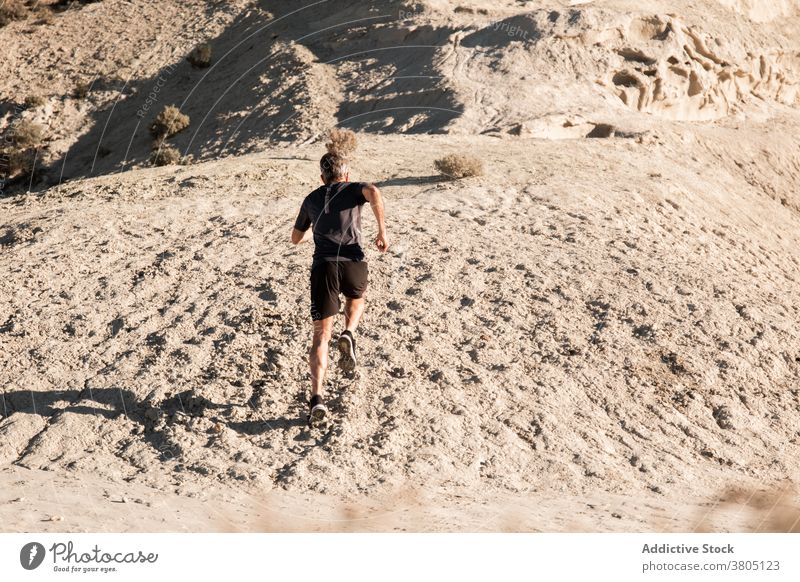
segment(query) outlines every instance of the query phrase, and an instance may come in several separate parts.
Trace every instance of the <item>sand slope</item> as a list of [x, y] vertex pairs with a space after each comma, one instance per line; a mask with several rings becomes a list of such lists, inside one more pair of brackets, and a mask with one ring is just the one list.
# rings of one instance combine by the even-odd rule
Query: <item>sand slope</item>
[[216, 487], [317, 492], [352, 498], [414, 484], [449, 500], [451, 487], [484, 499], [494, 491], [530, 495], [549, 491], [711, 495], [733, 483], [777, 485], [796, 477], [798, 414], [797, 255], [797, 212], [751, 187], [732, 170], [710, 169], [704, 164], [677, 166], [687, 146], [674, 135], [653, 148], [622, 139], [579, 141], [566, 156], [557, 142], [473, 140], [470, 147], [488, 158], [491, 176], [460, 184], [440, 183], [428, 177], [430, 160], [442, 147], [463, 148], [464, 140], [389, 138], [367, 140], [359, 170], [386, 185], [395, 252], [372, 259], [372, 303], [362, 331], [362, 371], [353, 382], [332, 373], [329, 388], [334, 421], [310, 432], [301, 421], [308, 379], [304, 359], [309, 329], [305, 288], [308, 249], [291, 249], [285, 239], [301, 194], [313, 186], [312, 148], [179, 169], [150, 170], [60, 187], [43, 197], [3, 202], [10, 219], [3, 250], [3, 341], [5, 462], [133, 482], [189, 494]]
[[[48, 144], [46, 181], [33, 183], [35, 192], [0, 198], [0, 369], [3, 374], [0, 461], [8, 467], [3, 481], [38, 490], [42, 471], [54, 471], [67, 491], [92, 490], [185, 501], [188, 512], [198, 498], [254, 507], [261, 502], [294, 516], [319, 495], [323, 517], [382, 513], [394, 498], [417, 512], [440, 508], [433, 526], [412, 518], [374, 522], [363, 529], [735, 529], [743, 526], [734, 517], [709, 524], [697, 514], [724, 495], [746, 508], [752, 499], [729, 490], [790, 492], [772, 506], [793, 507], [799, 452], [800, 297], [797, 42], [784, 32], [798, 19], [788, 3], [782, 20], [748, 17], [720, 3], [704, 11], [657, 2], [633, 9], [624, 2], [556, 3], [531, 12], [499, 2], [486, 14], [437, 3], [403, 7], [403, 14], [380, 20], [382, 3], [335, 3], [318, 21], [269, 19], [289, 12], [289, 3], [258, 3], [220, 15], [215, 29], [192, 28], [170, 19], [158, 50], [173, 54], [133, 75], [139, 91], [174, 64], [164, 99], [185, 99], [193, 124], [172, 140], [202, 164], [144, 169], [150, 141], [136, 130], [142, 93], [114, 93], [79, 106], [62, 95], [35, 111], [4, 110], [6, 125], [20, 115], [47, 123], [65, 136]], [[313, 431], [304, 426], [309, 325], [306, 286], [310, 249], [290, 247], [287, 238], [298, 203], [316, 184], [320, 134], [336, 122], [361, 130], [353, 178], [377, 182], [385, 192], [394, 247], [385, 257], [372, 252], [370, 306], [361, 332], [362, 368], [354, 380], [333, 372], [327, 382], [333, 422]], [[275, 29], [228, 65], [200, 73], [182, 62], [182, 52], [210, 34], [220, 55], [268, 23]], [[486, 159], [487, 175], [458, 182], [441, 181], [431, 163], [444, 152], [466, 152]], [[31, 58], [52, 37], [24, 33], [25, 22], [0, 29], [0, 42], [30, 56], [12, 62], [22, 82], [37, 69]], [[158, 523], [139, 507], [143, 521], [130, 529], [227, 529], [213, 515]], [[85, 26], [90, 13], [120, 19], [117, 3], [111, 0], [59, 16], [64, 26]], [[266, 526], [263, 507], [246, 520], [245, 529], [298, 529], [291, 519]], [[522, 522], [485, 521], [484, 506], [496, 517], [519, 505], [530, 508]], [[574, 503], [606, 508], [566, 519], [560, 511]], [[172, 3], [160, 3], [149, 18], [178, 13]], [[676, 499], [687, 503], [671, 521], [646, 515], [675, 513]], [[44, 188], [67, 176], [93, 176]], [[285, 40], [328, 29], [301, 42]], [[263, 60], [277, 46], [281, 58]]]

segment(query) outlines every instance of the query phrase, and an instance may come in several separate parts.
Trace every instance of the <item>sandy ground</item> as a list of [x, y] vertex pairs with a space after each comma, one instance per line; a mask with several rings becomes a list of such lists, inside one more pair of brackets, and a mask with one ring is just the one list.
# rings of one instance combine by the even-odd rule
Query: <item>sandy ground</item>
[[348, 501], [325, 495], [268, 491], [247, 494], [237, 489], [214, 489], [191, 497], [139, 485], [87, 478], [83, 476], [6, 466], [0, 473], [3, 494], [0, 498], [0, 532], [408, 532], [643, 532], [797, 532], [800, 527], [800, 513], [794, 493], [786, 487], [772, 490], [731, 490], [707, 499], [645, 495], [634, 496], [597, 492], [585, 495], [538, 494], [520, 495], [497, 495], [489, 500], [476, 500], [473, 491], [450, 488], [440, 494], [430, 488], [410, 487], [376, 497], [357, 498]]
[[[3, 530], [217, 531], [321, 530], [752, 531], [795, 529], [800, 458], [800, 324], [798, 46], [796, 4], [715, 3], [701, 11], [686, 4], [612, 1], [524, 10], [498, 1], [486, 15], [470, 4], [422, 3], [382, 22], [361, 22], [397, 5], [336, 3], [319, 21], [269, 19], [289, 12], [288, 3], [243, 3], [207, 31], [160, 18], [177, 10], [171, 2], [132, 5], [167, 28], [157, 44], [162, 66], [175, 66], [158, 104], [185, 98], [193, 125], [171, 140], [194, 160], [193, 164], [148, 169], [149, 139], [139, 131], [143, 95], [164, 70], [154, 65], [131, 75], [137, 90], [98, 94], [71, 110], [71, 78], [54, 70], [47, 105], [21, 112], [9, 98], [1, 115], [5, 132], [19, 117], [43, 122], [52, 132], [33, 180], [11, 184], [0, 202], [0, 372], [3, 378], [0, 432]], [[370, 252], [369, 310], [360, 333], [361, 369], [353, 380], [331, 371], [327, 388], [333, 418], [323, 428], [306, 428], [309, 248], [290, 247], [287, 237], [301, 198], [316, 185], [321, 133], [336, 122], [360, 130], [352, 179], [375, 181], [385, 193], [393, 248], [384, 257]], [[15, 49], [3, 95], [29, 81], [42, 66], [33, 61], [56, 38], [19, 21], [0, 29], [0, 45]], [[60, 46], [75, 43], [75, 59], [96, 62], [76, 48], [89, 14], [121, 27], [118, 2], [110, 0], [59, 15]], [[486, 175], [459, 181], [443, 180], [432, 164], [444, 152], [483, 157]], [[205, 72], [193, 71], [179, 56], [210, 34], [223, 65]], [[119, 43], [120, 55], [148, 39], [147, 28], [132, 27]], [[310, 27], [319, 34], [275, 47]]]
[[[289, 247], [286, 236], [302, 193], [314, 184], [313, 146], [178, 169], [147, 170], [81, 182], [4, 203], [12, 222], [3, 253], [4, 334], [3, 459], [17, 466], [137, 483], [189, 497], [216, 487], [315, 493], [354, 500], [410, 487], [434, 490], [435, 504], [448, 504], [468, 490], [474, 503], [511, 495], [608, 493], [713, 498], [734, 485], [777, 488], [797, 470], [797, 363], [796, 306], [798, 266], [788, 249], [796, 248], [795, 211], [761, 194], [743, 215], [724, 186], [734, 176], [699, 165], [675, 171], [669, 155], [683, 155], [684, 145], [651, 147], [620, 139], [576, 141], [568, 158], [550, 141], [473, 140], [471, 151], [482, 151], [489, 164], [488, 176], [458, 183], [431, 178], [429, 164], [446, 139], [420, 136], [402, 156], [391, 153], [413, 138], [364, 138], [358, 175], [373, 175], [385, 189], [395, 245], [392, 255], [372, 258], [371, 307], [362, 331], [362, 370], [353, 382], [332, 373], [328, 385], [334, 419], [327, 426], [309, 431], [302, 421], [308, 377], [304, 362], [309, 329], [304, 282], [309, 249]], [[595, 193], [595, 168], [604, 166], [607, 189], [601, 200]], [[672, 168], [668, 178], [647, 176], [654, 167]], [[616, 156], [625, 156], [626, 166], [612, 166]], [[34, 273], [19, 265], [38, 264]]]

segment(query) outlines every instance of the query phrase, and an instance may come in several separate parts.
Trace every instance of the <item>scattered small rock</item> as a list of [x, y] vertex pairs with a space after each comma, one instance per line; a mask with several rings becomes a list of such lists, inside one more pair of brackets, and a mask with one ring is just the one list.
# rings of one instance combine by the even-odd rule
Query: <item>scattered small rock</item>
[[655, 338], [655, 332], [651, 325], [642, 325], [634, 328], [633, 333], [634, 337], [644, 340], [651, 341]]
[[725, 405], [714, 408], [712, 414], [717, 423], [719, 427], [725, 430], [732, 430], [734, 427], [732, 421], [732, 415], [730, 409]]

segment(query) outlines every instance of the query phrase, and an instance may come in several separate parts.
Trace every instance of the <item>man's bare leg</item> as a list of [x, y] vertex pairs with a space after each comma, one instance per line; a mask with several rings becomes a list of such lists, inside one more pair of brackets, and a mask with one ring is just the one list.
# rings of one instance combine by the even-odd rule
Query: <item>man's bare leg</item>
[[350, 298], [346, 298], [344, 310], [346, 330], [354, 333], [358, 325], [364, 311], [365, 305], [365, 300], [363, 297], [358, 299]]
[[340, 354], [338, 365], [344, 371], [348, 373], [353, 372], [356, 366], [356, 359], [355, 340], [354, 333], [358, 325], [364, 310], [365, 302], [364, 297], [356, 299], [352, 298], [346, 298], [344, 310], [346, 328], [339, 337], [337, 344]]
[[312, 397], [318, 395], [322, 394], [325, 375], [328, 365], [328, 354], [329, 344], [332, 334], [334, 315], [320, 320], [313, 322], [313, 338], [309, 356], [309, 362], [312, 379], [312, 387], [311, 391]]

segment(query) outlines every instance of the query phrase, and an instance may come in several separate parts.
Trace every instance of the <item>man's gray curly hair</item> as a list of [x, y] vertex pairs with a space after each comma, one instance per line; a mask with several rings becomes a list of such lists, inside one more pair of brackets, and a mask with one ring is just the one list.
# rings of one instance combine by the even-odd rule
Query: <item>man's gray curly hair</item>
[[347, 159], [342, 155], [335, 153], [327, 153], [320, 159], [320, 168], [323, 179], [326, 185], [334, 182], [345, 177], [349, 171], [349, 165]]

